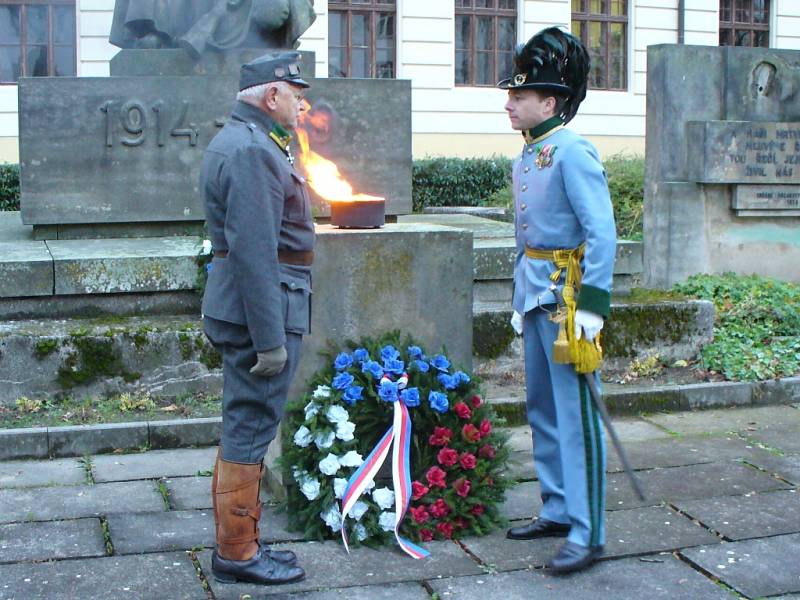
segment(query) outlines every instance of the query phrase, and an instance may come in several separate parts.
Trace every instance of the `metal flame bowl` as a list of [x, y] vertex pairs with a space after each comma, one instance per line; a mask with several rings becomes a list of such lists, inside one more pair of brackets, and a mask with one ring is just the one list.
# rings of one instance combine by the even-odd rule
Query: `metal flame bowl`
[[331, 224], [343, 228], [377, 228], [382, 227], [385, 223], [385, 199], [382, 198], [373, 200], [333, 201], [330, 204], [330, 210]]

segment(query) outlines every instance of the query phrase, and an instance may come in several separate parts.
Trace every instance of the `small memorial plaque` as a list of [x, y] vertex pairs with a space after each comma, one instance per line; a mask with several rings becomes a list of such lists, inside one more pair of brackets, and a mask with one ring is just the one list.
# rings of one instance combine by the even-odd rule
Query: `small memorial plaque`
[[694, 121], [687, 123], [687, 160], [690, 180], [702, 183], [732, 184], [737, 183], [782, 184], [800, 184], [800, 123], [755, 122], [745, 121]]
[[800, 216], [800, 185], [739, 185], [735, 187], [732, 202], [732, 207], [736, 212], [737, 216]]

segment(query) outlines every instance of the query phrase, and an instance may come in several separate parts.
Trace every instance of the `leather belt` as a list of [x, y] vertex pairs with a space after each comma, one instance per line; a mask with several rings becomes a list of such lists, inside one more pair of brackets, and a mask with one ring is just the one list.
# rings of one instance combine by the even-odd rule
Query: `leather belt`
[[[297, 266], [311, 266], [313, 263], [314, 255], [314, 251], [302, 251], [278, 250], [278, 260], [280, 263], [289, 264]], [[214, 257], [219, 258], [225, 258], [229, 255], [227, 250], [221, 250], [219, 251], [214, 251]]]

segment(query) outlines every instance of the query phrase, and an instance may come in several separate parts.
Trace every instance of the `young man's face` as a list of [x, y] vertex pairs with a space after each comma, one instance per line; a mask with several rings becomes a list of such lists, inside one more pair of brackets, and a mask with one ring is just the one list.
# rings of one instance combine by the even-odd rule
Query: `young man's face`
[[551, 96], [545, 96], [536, 90], [528, 89], [509, 89], [508, 94], [508, 99], [504, 107], [508, 114], [513, 129], [520, 131], [532, 129], [554, 115], [555, 105], [555, 98]]

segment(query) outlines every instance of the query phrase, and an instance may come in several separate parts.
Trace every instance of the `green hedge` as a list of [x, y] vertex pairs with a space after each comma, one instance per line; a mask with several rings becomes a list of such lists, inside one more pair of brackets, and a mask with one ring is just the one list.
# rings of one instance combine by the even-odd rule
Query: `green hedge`
[[15, 164], [0, 164], [0, 211], [18, 211], [20, 206], [19, 197], [19, 165]]
[[[413, 207], [415, 212], [421, 212], [425, 206], [499, 206], [511, 210], [513, 206], [511, 187], [511, 160], [502, 156], [482, 159], [430, 158], [415, 161], [413, 171]], [[604, 162], [608, 177], [609, 189], [614, 207], [619, 239], [642, 240], [642, 232], [644, 176], [644, 158], [638, 155], [618, 154], [607, 158]]]

